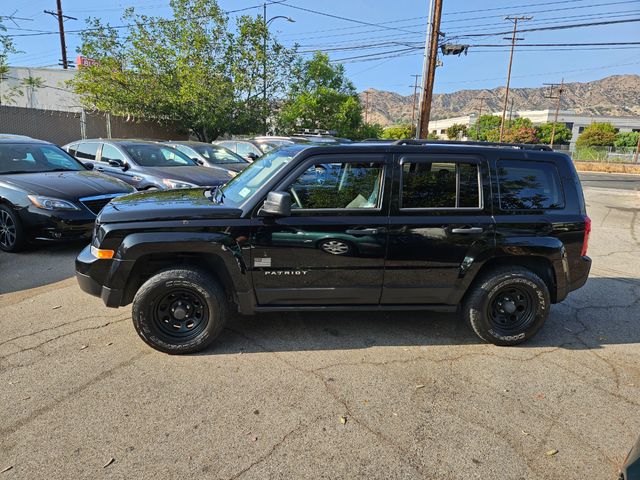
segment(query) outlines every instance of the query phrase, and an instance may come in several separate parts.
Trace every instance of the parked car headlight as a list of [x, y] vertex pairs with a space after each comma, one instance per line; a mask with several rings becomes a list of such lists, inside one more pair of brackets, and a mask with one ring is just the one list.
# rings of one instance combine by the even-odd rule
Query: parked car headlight
[[43, 196], [29, 195], [28, 197], [32, 204], [39, 208], [52, 211], [55, 210], [80, 210], [80, 208], [72, 203], [68, 201], [60, 199]]
[[173, 179], [163, 179], [162, 182], [167, 188], [177, 189], [182, 188], [190, 188], [197, 187], [197, 185], [191, 183]]

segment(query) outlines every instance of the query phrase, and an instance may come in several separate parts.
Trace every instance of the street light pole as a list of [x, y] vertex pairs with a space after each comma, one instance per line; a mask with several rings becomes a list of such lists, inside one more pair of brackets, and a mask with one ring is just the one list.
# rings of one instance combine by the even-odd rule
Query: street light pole
[[269, 24], [273, 21], [280, 18], [285, 19], [290, 22], [294, 23], [296, 21], [289, 17], [283, 16], [275, 16], [268, 20], [267, 19], [267, 4], [266, 1], [263, 5], [263, 18], [264, 26], [263, 49], [263, 92], [263, 132], [266, 136], [268, 132], [268, 112], [269, 110], [267, 106], [267, 45], [269, 32], [268, 29]]

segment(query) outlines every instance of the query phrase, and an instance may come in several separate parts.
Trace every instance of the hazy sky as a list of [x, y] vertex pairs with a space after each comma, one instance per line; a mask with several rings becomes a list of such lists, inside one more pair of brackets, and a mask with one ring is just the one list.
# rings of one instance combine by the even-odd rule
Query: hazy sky
[[[413, 74], [421, 72], [422, 50], [410, 48], [423, 45], [429, 0], [285, 0], [285, 3], [268, 5], [268, 17], [283, 15], [293, 18], [295, 23], [275, 19], [270, 28], [284, 44], [298, 43], [302, 52], [311, 52], [315, 49], [328, 49], [332, 59], [344, 59], [348, 74], [360, 91], [370, 87], [408, 94], [412, 92]], [[442, 30], [452, 42], [474, 45], [507, 44], [500, 32], [510, 30], [513, 24], [503, 19], [504, 15], [528, 15], [534, 18], [522, 24], [523, 29], [640, 18], [640, 0], [566, 0], [562, 1], [544, 0], [443, 0]], [[512, 75], [512, 87], [535, 87], [545, 82], [574, 81], [587, 81], [615, 74], [640, 73], [640, 45], [581, 48], [571, 47], [530, 47], [516, 50]], [[9, 58], [12, 65], [37, 66], [55, 66], [60, 56], [58, 35], [23, 36], [29, 34], [57, 31], [57, 20], [42, 11], [55, 9], [56, 0], [0, 0], [0, 14], [31, 18], [32, 21], [19, 20], [17, 26], [5, 20], [10, 34], [15, 35], [15, 43], [22, 52]], [[463, 89], [492, 88], [504, 84], [509, 53], [507, 48], [471, 47], [467, 55], [442, 57], [444, 65], [437, 69], [435, 92], [447, 92]], [[119, 17], [124, 7], [133, 6], [146, 15], [170, 16], [169, 0], [62, 0], [64, 13], [79, 19], [65, 22], [65, 28], [70, 31], [84, 28], [87, 16], [97, 16], [113, 24], [122, 24]], [[640, 42], [640, 22], [522, 33], [523, 43]], [[243, 12], [256, 15], [263, 13], [260, 0], [218, 0], [221, 7], [227, 11], [249, 7], [257, 7]], [[67, 40], [69, 58], [75, 58], [79, 37], [78, 33], [68, 33]], [[309, 9], [350, 20], [340, 19], [299, 9]], [[492, 36], [474, 37], [460, 35], [498, 33]], [[374, 58], [351, 58], [374, 54]]]

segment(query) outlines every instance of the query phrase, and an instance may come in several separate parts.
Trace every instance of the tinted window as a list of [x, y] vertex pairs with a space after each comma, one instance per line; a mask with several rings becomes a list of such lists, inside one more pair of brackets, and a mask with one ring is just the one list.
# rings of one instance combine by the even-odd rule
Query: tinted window
[[338, 209], [342, 208], [355, 209], [361, 208], [365, 209], [376, 208], [380, 206], [383, 165], [381, 162], [374, 162], [358, 163], [348, 162], [342, 163], [337, 162], [333, 163], [321, 163], [314, 165], [294, 181], [288, 188], [292, 198], [292, 209]]
[[18, 144], [0, 144], [0, 174], [19, 173], [28, 173], [62, 171], [73, 171], [84, 170], [83, 166], [58, 147], [50, 145]]
[[560, 182], [559, 174], [554, 164], [549, 163], [525, 161], [505, 160], [498, 162], [498, 172], [500, 196], [500, 208], [504, 210], [539, 209], [547, 209], [562, 208], [565, 204]]
[[68, 144], [67, 149], [70, 155], [75, 156], [77, 151], [78, 143], [74, 143], [74, 144], [69, 145]]
[[76, 154], [76, 158], [95, 161], [97, 152], [99, 145], [99, 143], [88, 142], [84, 142], [79, 144]]
[[107, 144], [103, 144], [102, 152], [101, 155], [101, 159], [103, 162], [107, 162], [111, 160], [119, 160], [123, 162], [126, 160], [123, 154], [115, 147], [111, 145]]
[[438, 162], [404, 161], [402, 166], [403, 172], [402, 177], [402, 208], [478, 208], [480, 204], [480, 195], [478, 175], [478, 165], [468, 163]]
[[194, 161], [182, 153], [172, 148], [156, 144], [144, 144], [130, 144], [122, 146], [138, 165], [150, 167], [196, 166], [197, 165]]

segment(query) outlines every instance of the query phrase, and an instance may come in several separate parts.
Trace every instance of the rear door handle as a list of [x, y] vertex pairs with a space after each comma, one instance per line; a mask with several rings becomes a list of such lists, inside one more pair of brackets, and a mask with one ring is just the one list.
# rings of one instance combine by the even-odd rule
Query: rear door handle
[[483, 228], [479, 227], [471, 227], [467, 228], [455, 228], [451, 229], [451, 233], [458, 234], [474, 234], [481, 233], [483, 232]]
[[362, 229], [349, 229], [345, 231], [346, 234], [353, 235], [375, 235], [381, 232], [382, 229], [374, 228], [364, 228]]

